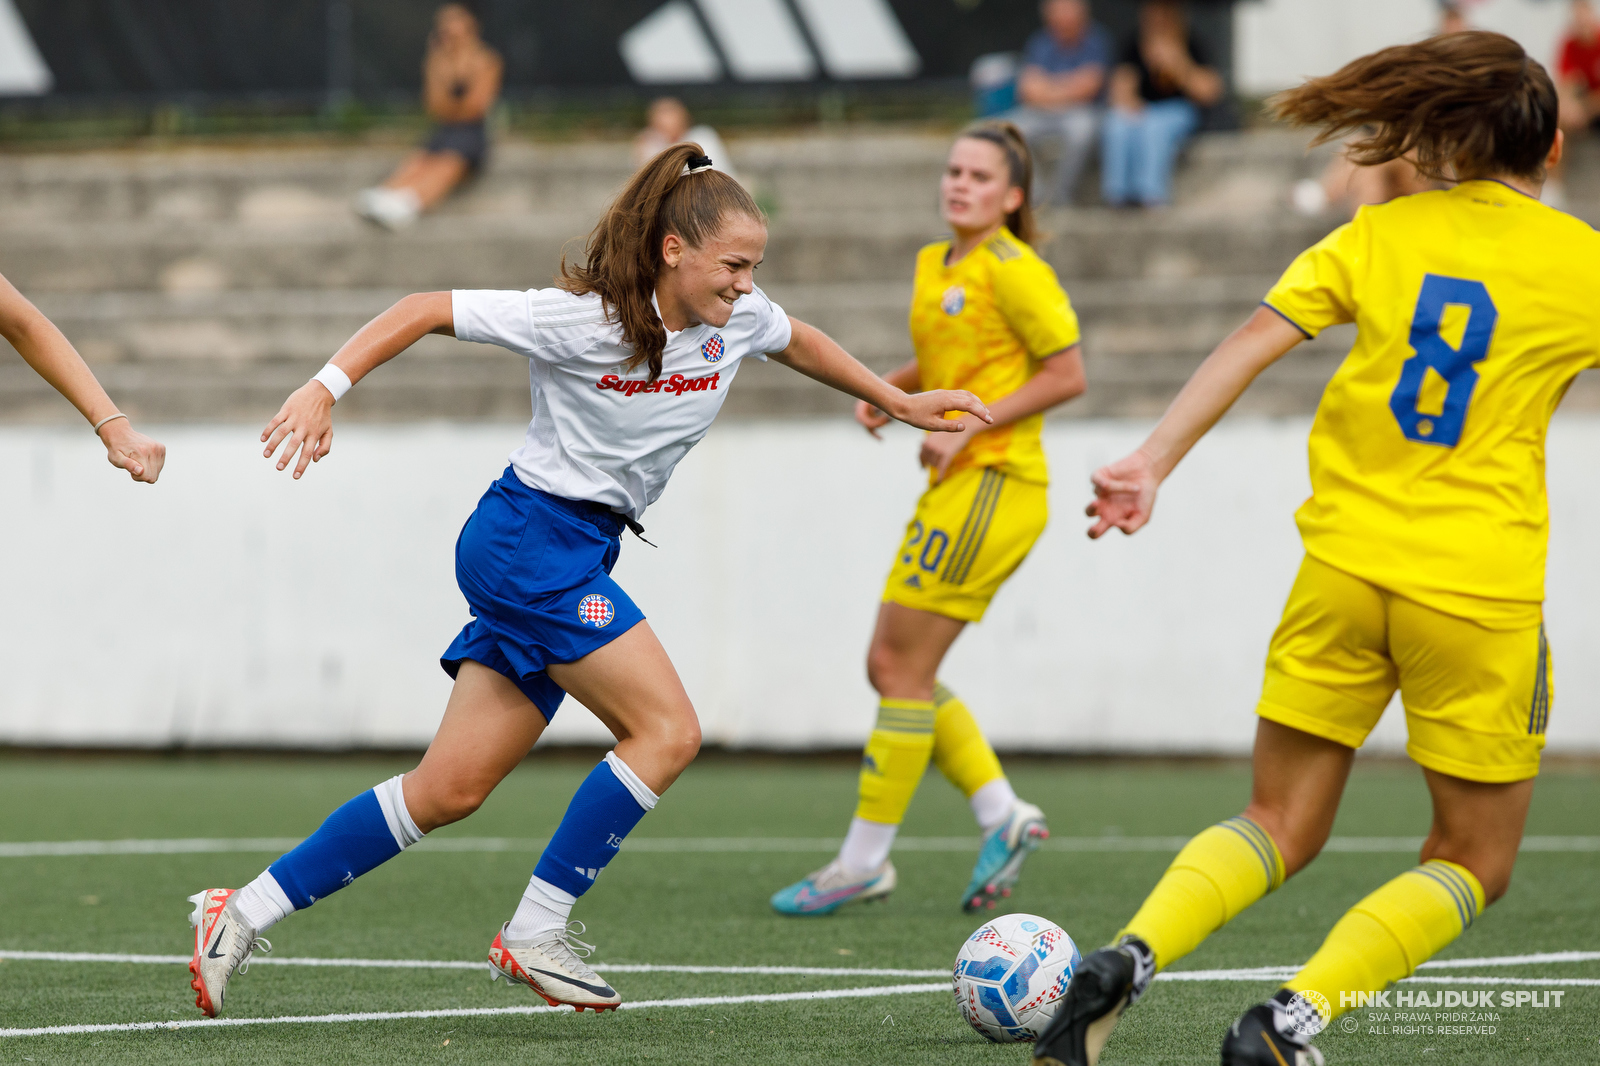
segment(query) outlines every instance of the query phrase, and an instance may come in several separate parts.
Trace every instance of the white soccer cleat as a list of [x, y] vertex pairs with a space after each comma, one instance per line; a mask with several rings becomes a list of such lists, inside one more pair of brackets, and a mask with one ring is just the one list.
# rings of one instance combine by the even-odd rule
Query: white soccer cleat
[[[593, 950], [593, 946], [576, 939], [570, 927], [536, 941], [513, 941], [506, 938], [506, 926], [502, 926], [490, 947], [488, 957], [492, 981], [504, 977], [510, 982], [525, 984], [552, 1006], [570, 1005], [580, 1012], [587, 1008], [595, 1011], [616, 1010], [623, 998], [583, 961]], [[577, 932], [585, 932], [581, 922], [573, 922]]]
[[235, 973], [247, 971], [252, 954], [258, 945], [263, 952], [271, 952], [271, 942], [257, 936], [255, 929], [245, 921], [232, 901], [234, 890], [210, 889], [189, 897], [194, 906], [189, 920], [195, 931], [195, 949], [189, 968], [192, 975], [191, 987], [196, 993], [196, 1004], [207, 1017], [216, 1017], [222, 1012], [228, 982]]

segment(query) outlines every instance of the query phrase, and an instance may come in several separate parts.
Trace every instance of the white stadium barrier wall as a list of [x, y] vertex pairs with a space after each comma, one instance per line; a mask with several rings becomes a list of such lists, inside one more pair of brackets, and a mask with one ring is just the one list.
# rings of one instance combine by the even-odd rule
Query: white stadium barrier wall
[[[1347, 62], [1378, 49], [1423, 38], [1437, 30], [1440, 16], [1439, 0], [1246, 0], [1235, 5], [1234, 69], [1237, 87], [1246, 94], [1262, 95], [1299, 84], [1304, 78], [1329, 74]], [[1518, 40], [1534, 58], [1548, 66], [1554, 63], [1559, 39], [1570, 15], [1567, 0], [1471, 0], [1463, 5], [1473, 27], [1504, 33]]]
[[[432, 425], [340, 428], [333, 454], [298, 484], [269, 467], [249, 427], [147, 427], [171, 447], [160, 485], [139, 487], [109, 468], [88, 429], [0, 427], [0, 490], [8, 504], [0, 549], [0, 743], [20, 745], [358, 747], [424, 746], [450, 687], [436, 660], [468, 615], [453, 579], [453, 544], [461, 524], [522, 433], [516, 425]], [[1301, 555], [1291, 513], [1306, 493], [1305, 420], [1227, 419], [1186, 462], [1162, 496], [1154, 525], [1136, 537], [1083, 538], [1087, 472], [1138, 443], [1149, 424], [1132, 421], [1053, 422], [1046, 431], [1054, 475], [1052, 526], [982, 622], [959, 641], [944, 674], [1003, 749], [1078, 752], [1240, 753], [1249, 749], [1265, 648]], [[851, 747], [865, 739], [875, 706], [861, 665], [884, 575], [920, 487], [913, 432], [901, 429], [880, 445], [841, 420], [719, 424], [689, 457], [645, 524], [656, 549], [627, 536], [616, 575], [644, 609], [680, 669], [711, 744], [791, 749]], [[1600, 449], [1600, 417], [1558, 417], [1548, 441], [1553, 522], [1548, 611], [1558, 690], [1548, 734], [1552, 751], [1600, 753], [1600, 622], [1600, 497], [1591, 472]], [[607, 734], [569, 699], [545, 742], [602, 742]], [[1373, 737], [1373, 748], [1396, 752], [1404, 742], [1396, 706]]]

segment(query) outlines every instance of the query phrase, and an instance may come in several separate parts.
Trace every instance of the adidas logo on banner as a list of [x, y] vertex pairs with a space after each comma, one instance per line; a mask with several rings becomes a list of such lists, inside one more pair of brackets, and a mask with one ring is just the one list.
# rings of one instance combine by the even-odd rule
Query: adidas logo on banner
[[887, 0], [671, 0], [623, 34], [618, 45], [632, 78], [644, 84], [707, 83], [729, 76], [741, 81], [800, 81], [818, 78], [819, 68], [835, 79], [904, 78], [916, 75], [922, 64]]
[[49, 92], [54, 82], [53, 76], [37, 47], [28, 26], [12, 0], [0, 0], [0, 95], [39, 95]]

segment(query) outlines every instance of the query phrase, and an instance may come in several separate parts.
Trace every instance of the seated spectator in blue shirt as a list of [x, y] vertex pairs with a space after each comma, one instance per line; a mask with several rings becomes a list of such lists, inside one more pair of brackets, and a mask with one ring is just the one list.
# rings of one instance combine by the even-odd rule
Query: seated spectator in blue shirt
[[1113, 42], [1105, 29], [1092, 22], [1086, 0], [1043, 0], [1040, 10], [1044, 26], [1027, 40], [1017, 89], [1020, 106], [1008, 117], [1021, 129], [1039, 158], [1038, 146], [1044, 142], [1060, 142], [1054, 176], [1047, 183], [1040, 168], [1032, 198], [1038, 203], [1067, 204], [1093, 146], [1098, 131], [1100, 106], [1114, 58]]
[[1137, 34], [1126, 43], [1113, 74], [1110, 89], [1111, 108], [1105, 118], [1102, 151], [1102, 194], [1111, 206], [1163, 206], [1171, 201], [1171, 176], [1181, 146], [1199, 125], [1201, 107], [1213, 106], [1225, 92], [1222, 78], [1206, 64], [1205, 56], [1188, 28], [1181, 4], [1175, 0], [1145, 0], [1141, 7]]

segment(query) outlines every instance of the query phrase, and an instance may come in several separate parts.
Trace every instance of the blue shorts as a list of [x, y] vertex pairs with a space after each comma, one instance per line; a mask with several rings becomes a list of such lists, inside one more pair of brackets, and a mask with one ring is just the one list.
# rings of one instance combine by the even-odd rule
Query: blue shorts
[[610, 642], [645, 619], [641, 611], [609, 575], [619, 556], [624, 518], [603, 505], [558, 497], [525, 486], [510, 468], [485, 493], [457, 539], [457, 581], [474, 617], [440, 658], [443, 669], [454, 678], [463, 660], [476, 661], [510, 678], [549, 721], [566, 694], [546, 673], [547, 664], [573, 662]]

